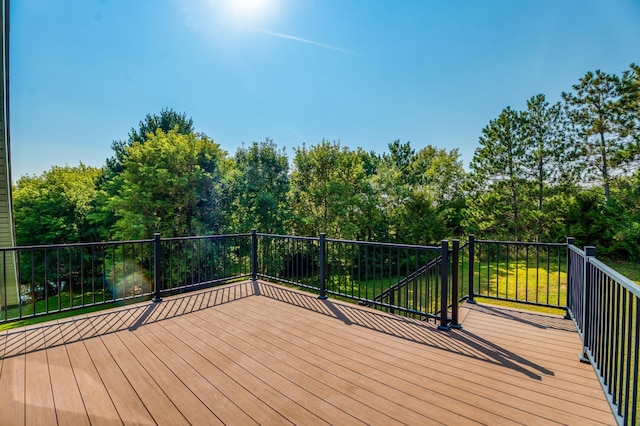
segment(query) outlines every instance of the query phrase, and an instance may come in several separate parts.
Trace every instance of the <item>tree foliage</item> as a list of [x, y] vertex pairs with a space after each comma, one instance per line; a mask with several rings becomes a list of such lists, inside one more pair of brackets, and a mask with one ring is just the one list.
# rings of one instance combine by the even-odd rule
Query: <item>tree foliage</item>
[[119, 192], [109, 200], [108, 205], [114, 212], [117, 219], [114, 231], [115, 237], [120, 239], [149, 238], [158, 231], [165, 237], [200, 235], [220, 232], [225, 226], [224, 204], [227, 196], [224, 183], [225, 153], [208, 137], [192, 133], [184, 135], [172, 130], [166, 133], [159, 129], [153, 135], [149, 134], [145, 143], [137, 142], [127, 148], [123, 161], [123, 172], [116, 178], [121, 180]]
[[231, 210], [233, 228], [239, 232], [247, 232], [252, 229], [256, 229], [261, 232], [281, 234], [286, 232], [286, 222], [289, 215], [288, 202], [288, 195], [290, 187], [288, 159], [284, 150], [279, 150], [276, 144], [270, 138], [262, 142], [254, 142], [247, 148], [243, 147], [238, 149], [234, 157], [236, 167], [232, 177], [233, 206]]
[[309, 148], [305, 146], [295, 149], [294, 168], [291, 177], [291, 187], [292, 229], [295, 233], [303, 235], [317, 235], [322, 232], [334, 238], [355, 238], [360, 232], [359, 224], [363, 221], [360, 203], [367, 186], [363, 157], [357, 152], [341, 146], [339, 142], [324, 141]]
[[107, 166], [105, 170], [107, 177], [112, 177], [122, 171], [122, 162], [126, 153], [126, 149], [136, 143], [144, 144], [150, 136], [155, 135], [156, 131], [159, 129], [166, 133], [172, 130], [179, 134], [189, 134], [194, 132], [193, 122], [192, 118], [187, 118], [186, 113], [178, 113], [172, 109], [165, 108], [158, 114], [147, 114], [144, 120], [140, 121], [137, 129], [132, 127], [128, 135], [127, 140], [113, 141], [112, 146], [115, 155], [107, 160]]
[[383, 159], [373, 184], [380, 194], [379, 202], [388, 226], [388, 235], [392, 240], [405, 243], [432, 244], [446, 237], [459, 235], [459, 214], [463, 201], [462, 186], [465, 175], [457, 150], [448, 151], [428, 145], [417, 152], [411, 146], [409, 141], [403, 144], [397, 141], [389, 145], [389, 154], [383, 154]]
[[93, 228], [89, 225], [89, 216], [92, 210], [92, 203], [96, 196], [96, 180], [100, 173], [100, 169], [87, 166], [81, 163], [78, 167], [63, 167], [55, 166], [39, 176], [24, 176], [18, 180], [13, 191], [14, 214], [16, 233], [16, 241], [18, 245], [30, 245], [68, 243], [94, 241], [99, 239]]
[[473, 219], [469, 223], [476, 223], [477, 232], [503, 237], [510, 236], [517, 241], [521, 239], [531, 208], [530, 200], [526, 197], [527, 188], [525, 156], [527, 147], [523, 132], [523, 114], [508, 107], [482, 130], [482, 135], [470, 166], [472, 173], [470, 182], [471, 196], [467, 205]]
[[625, 143], [622, 136], [625, 132], [623, 123], [621, 81], [618, 76], [602, 72], [598, 70], [594, 72], [587, 72], [578, 84], [573, 85], [573, 92], [564, 92], [562, 95], [567, 107], [568, 115], [574, 127], [577, 139], [575, 143], [580, 146], [579, 165], [586, 179], [597, 178], [604, 190], [606, 204], [610, 204], [610, 188], [612, 180], [619, 172], [626, 162], [623, 158], [617, 158], [616, 153], [624, 148]]

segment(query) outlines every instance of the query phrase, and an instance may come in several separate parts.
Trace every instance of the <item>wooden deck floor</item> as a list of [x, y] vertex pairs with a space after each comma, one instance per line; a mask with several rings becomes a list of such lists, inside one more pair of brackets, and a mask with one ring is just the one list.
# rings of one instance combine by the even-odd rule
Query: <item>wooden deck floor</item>
[[439, 332], [433, 324], [404, 319], [334, 300], [319, 300], [315, 296], [267, 283], [241, 283], [170, 298], [156, 304], [150, 302], [2, 333], [0, 346], [0, 424], [67, 425], [96, 424], [228, 424], [301, 425], [404, 424], [493, 424], [570, 424], [574, 425], [615, 424], [592, 368], [577, 361], [581, 342], [570, 321], [545, 315], [477, 305], [465, 312], [462, 331]]

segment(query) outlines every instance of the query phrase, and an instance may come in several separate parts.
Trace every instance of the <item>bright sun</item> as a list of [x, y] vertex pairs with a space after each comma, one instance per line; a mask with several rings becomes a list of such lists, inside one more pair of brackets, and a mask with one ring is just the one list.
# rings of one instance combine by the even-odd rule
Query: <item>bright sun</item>
[[276, 12], [278, 0], [224, 0], [222, 3], [223, 12], [235, 25], [253, 26], [269, 20]]

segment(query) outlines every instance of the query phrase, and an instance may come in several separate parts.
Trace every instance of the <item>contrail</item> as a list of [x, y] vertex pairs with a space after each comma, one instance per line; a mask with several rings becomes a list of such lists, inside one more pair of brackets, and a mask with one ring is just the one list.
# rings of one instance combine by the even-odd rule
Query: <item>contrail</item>
[[350, 54], [355, 54], [355, 52], [350, 51], [346, 49], [326, 44], [321, 43], [311, 40], [300, 37], [290, 35], [271, 31], [258, 28], [252, 28], [253, 31], [257, 32], [274, 37], [282, 38], [296, 41], [316, 46], [334, 50]]

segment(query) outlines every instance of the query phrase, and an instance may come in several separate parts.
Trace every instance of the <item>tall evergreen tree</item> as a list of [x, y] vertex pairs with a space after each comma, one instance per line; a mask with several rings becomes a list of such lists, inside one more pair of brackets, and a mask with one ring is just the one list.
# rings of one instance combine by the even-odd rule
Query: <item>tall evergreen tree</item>
[[[527, 101], [527, 109], [522, 115], [522, 130], [526, 145], [525, 149], [524, 164], [527, 178], [531, 181], [531, 190], [536, 201], [536, 208], [533, 219], [535, 223], [535, 236], [536, 242], [551, 237], [550, 228], [561, 220], [558, 213], [558, 207], [563, 204], [561, 198], [567, 195], [566, 192], [574, 181], [574, 170], [575, 150], [573, 145], [567, 140], [565, 131], [566, 121], [563, 108], [560, 103], [549, 105], [543, 94], [537, 94]], [[555, 208], [550, 210], [545, 203], [551, 200]]]
[[626, 143], [624, 149], [620, 151], [618, 158], [622, 163], [628, 163], [631, 169], [640, 169], [640, 66], [635, 64], [631, 64], [629, 69], [624, 72], [621, 79], [623, 131], [623, 135], [626, 139]]
[[467, 223], [472, 231], [499, 237], [520, 240], [527, 213], [531, 211], [526, 195], [526, 144], [523, 135], [523, 121], [522, 114], [507, 107], [483, 129], [479, 142], [480, 146], [475, 152], [470, 165], [471, 171], [470, 179], [472, 196], [467, 202]]
[[573, 85], [573, 92], [563, 92], [562, 96], [567, 108], [568, 116], [572, 123], [576, 132], [577, 140], [574, 142], [580, 146], [580, 163], [586, 179], [597, 178], [604, 189], [605, 203], [609, 206], [611, 197], [611, 181], [620, 171], [620, 162], [616, 160], [616, 155], [624, 146], [624, 129], [621, 92], [621, 81], [619, 77], [596, 70], [587, 72], [578, 84]]

